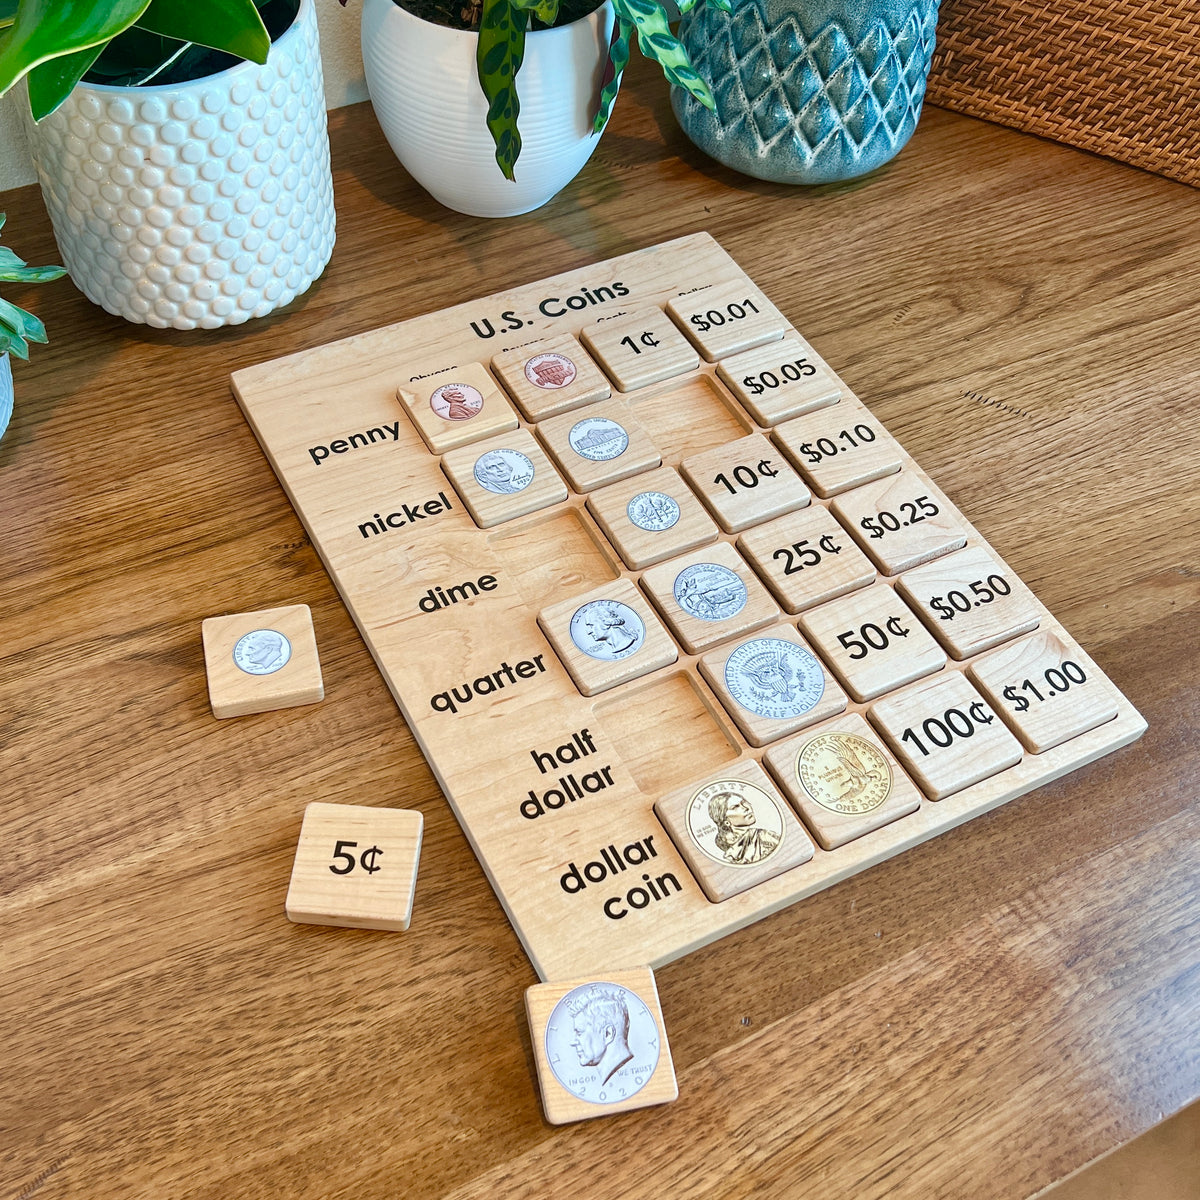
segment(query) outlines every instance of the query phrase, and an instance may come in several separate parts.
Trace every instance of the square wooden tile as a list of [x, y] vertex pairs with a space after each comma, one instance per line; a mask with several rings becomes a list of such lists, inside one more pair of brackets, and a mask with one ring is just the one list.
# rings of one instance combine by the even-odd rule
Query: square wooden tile
[[907, 471], [901, 471], [838, 496], [830, 503], [835, 515], [850, 531], [881, 572], [894, 575], [946, 554], [965, 545], [968, 534], [947, 499], [934, 487]]
[[967, 671], [984, 696], [1016, 734], [1028, 751], [1038, 754], [1117, 717], [1118, 708], [1115, 690], [1102, 673], [1058, 636], [1046, 630], [980, 658]]
[[615, 399], [544, 420], [538, 427], [537, 434], [575, 491], [585, 493], [659, 466], [663, 459], [626, 401]]
[[1031, 593], [1012, 571], [1001, 565], [985, 548], [976, 544], [909, 571], [897, 580], [896, 587], [954, 659], [961, 660], [1036, 628], [1042, 615]]
[[816, 850], [792, 810], [760, 765], [752, 760], [743, 760], [710, 774], [687, 787], [666, 794], [654, 806], [655, 812], [707, 897], [716, 904], [811, 860]]
[[523, 428], [451, 452], [442, 457], [443, 468], [477, 525], [485, 529], [567, 499], [568, 488], [532, 434]]
[[919, 809], [922, 797], [878, 734], [857, 713], [846, 713], [771, 748], [763, 760], [822, 848], [832, 850]]
[[673, 556], [716, 541], [719, 535], [718, 527], [673, 467], [663, 467], [598, 490], [587, 497], [587, 508], [630, 570], [640, 570]]
[[856, 701], [864, 702], [943, 668], [948, 657], [900, 597], [887, 584], [877, 583], [805, 612], [799, 616], [799, 626]]
[[667, 1103], [678, 1098], [678, 1088], [653, 973], [648, 967], [613, 971], [596, 978], [533, 985], [525, 992], [525, 1003], [543, 1108], [548, 1122], [556, 1125]]
[[778, 619], [779, 610], [761, 583], [731, 545], [719, 542], [646, 570], [640, 583], [688, 653], [698, 654], [717, 644], [757, 629]]
[[409, 928], [423, 831], [423, 817], [420, 812], [388, 808], [313, 802], [305, 810], [286, 901], [286, 914], [292, 922], [383, 930], [404, 930]]
[[398, 387], [397, 396], [429, 449], [436, 455], [518, 427], [517, 414], [504, 394], [483, 366], [477, 363], [470, 363]]
[[667, 303], [667, 311], [710, 363], [764, 343], [779, 340], [788, 328], [787, 322], [772, 303], [755, 287], [741, 281], [691, 290]]
[[712, 651], [699, 658], [699, 670], [750, 743], [759, 747], [843, 711], [847, 706], [847, 695], [790, 625], [776, 625], [760, 631], [756, 636]]
[[549, 606], [538, 613], [537, 621], [581, 693], [590, 697], [677, 661], [678, 650], [645, 598], [630, 581], [619, 578], [572, 599]]
[[584, 329], [579, 337], [621, 391], [628, 392], [695, 369], [700, 361], [698, 354], [664, 310], [656, 307], [647, 307]]
[[907, 771], [931, 799], [940, 800], [1020, 762], [1023, 753], [1018, 741], [962, 673], [954, 671], [922, 682], [876, 702], [869, 710], [869, 715]]
[[769, 427], [811, 411], [837, 404], [842, 394], [842, 387], [820, 361], [808, 344], [794, 334], [783, 339], [728, 358], [718, 365], [717, 374], [760, 425]]
[[794, 614], [868, 585], [876, 580], [876, 570], [854, 541], [828, 510], [817, 503], [743, 532], [737, 539], [737, 546], [761, 577], [786, 611]]
[[773, 438], [819, 496], [827, 498], [900, 471], [904, 460], [899, 445], [873, 416], [858, 408], [834, 406], [782, 424], [773, 432]]
[[762, 434], [753, 434], [685, 459], [680, 466], [681, 473], [726, 532], [734, 533], [808, 505], [812, 495], [799, 476]]
[[324, 699], [323, 682], [309, 606], [303, 604], [207, 618], [201, 625], [210, 705], [216, 718], [226, 718], [313, 703]]
[[568, 333], [540, 340], [497, 355], [492, 360], [492, 367], [506, 390], [529, 421], [536, 421], [597, 401], [606, 399], [612, 394], [609, 382], [577, 340]]

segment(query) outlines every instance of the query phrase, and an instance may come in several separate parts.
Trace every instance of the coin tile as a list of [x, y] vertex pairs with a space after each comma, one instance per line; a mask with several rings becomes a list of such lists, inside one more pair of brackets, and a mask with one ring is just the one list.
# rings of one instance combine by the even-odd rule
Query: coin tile
[[842, 394], [841, 386], [808, 344], [796, 335], [789, 335], [779, 341], [724, 359], [716, 372], [760, 425], [769, 427], [811, 411], [837, 404]]
[[527, 429], [518, 430], [452, 451], [442, 458], [443, 469], [478, 526], [485, 529], [567, 499], [568, 489], [541, 447]]
[[533, 422], [597, 401], [607, 399], [611, 394], [611, 387], [595, 363], [573, 336], [566, 334], [541, 340], [496, 355], [492, 360], [492, 367], [506, 390], [526, 417]]
[[770, 342], [778, 341], [787, 330], [787, 322], [772, 303], [756, 288], [742, 281], [690, 290], [667, 303], [667, 312], [709, 362]]
[[699, 355], [663, 310], [656, 307], [646, 307], [586, 328], [580, 335], [582, 341], [623, 393], [693, 370], [699, 365]]
[[585, 493], [659, 466], [663, 459], [628, 405], [622, 400], [611, 400], [548, 419], [538, 426], [537, 434], [575, 491]]
[[670, 1102], [678, 1097], [678, 1088], [662, 1011], [652, 971], [645, 967], [609, 972], [597, 977], [534, 985], [525, 991], [525, 1004], [544, 1112], [550, 1124], [562, 1124]]
[[858, 713], [845, 713], [769, 749], [763, 760], [822, 848], [829, 851], [918, 810], [922, 799], [919, 792], [880, 737]]
[[483, 366], [477, 363], [469, 363], [402, 385], [397, 391], [397, 397], [428, 447], [434, 454], [442, 454], [499, 433], [518, 428], [518, 417], [507, 398]]
[[720, 769], [686, 787], [663, 795], [654, 806], [655, 812], [708, 898], [716, 904], [811, 860], [816, 850], [790, 807], [760, 765], [749, 758]]

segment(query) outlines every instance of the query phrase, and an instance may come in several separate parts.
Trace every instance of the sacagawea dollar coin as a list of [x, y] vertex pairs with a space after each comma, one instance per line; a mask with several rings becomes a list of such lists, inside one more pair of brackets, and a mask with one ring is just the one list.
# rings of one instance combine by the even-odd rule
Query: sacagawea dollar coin
[[868, 813], [883, 805], [891, 793], [893, 782], [892, 768], [880, 750], [870, 742], [854, 734], [832, 731], [816, 736], [805, 743], [797, 753], [795, 768], [798, 782], [816, 803], [834, 812], [849, 815]]
[[686, 811], [687, 828], [693, 841], [706, 856], [720, 864], [738, 867], [752, 866], [768, 859], [782, 846], [784, 836], [784, 816], [776, 800], [759, 786], [741, 779], [731, 778], [710, 782], [693, 795]]

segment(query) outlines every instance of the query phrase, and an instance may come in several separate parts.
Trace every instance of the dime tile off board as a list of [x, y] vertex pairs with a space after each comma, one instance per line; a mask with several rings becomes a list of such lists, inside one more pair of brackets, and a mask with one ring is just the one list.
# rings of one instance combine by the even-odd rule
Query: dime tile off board
[[406, 930], [410, 924], [423, 831], [423, 817], [420, 812], [387, 808], [313, 802], [306, 806], [285, 906], [286, 914], [292, 922], [380, 930]]
[[306, 604], [207, 618], [201, 624], [210, 704], [215, 717], [225, 718], [310, 704], [323, 699], [324, 689], [310, 610]]
[[[240, 403], [347, 605], [541, 978], [597, 977], [683, 955], [1135, 740], [1146, 723], [1035, 596], [1037, 629], [959, 660], [936, 641], [896, 583], [907, 571], [960, 549], [986, 548], [990, 570], [1014, 585], [1019, 581], [991, 547], [821, 356], [811, 349], [824, 407], [762, 425], [685, 332], [742, 320], [760, 292], [713, 239], [700, 233], [238, 372], [232, 379]], [[897, 754], [890, 761], [905, 799], [880, 810], [896, 817], [720, 903], [710, 902], [653, 811], [657, 800], [739, 762], [760, 762], [782, 741], [752, 746], [708, 683], [696, 657], [681, 645], [677, 659], [592, 696], [583, 696], [538, 623], [538, 614], [621, 583], [658, 604], [651, 592], [673, 556], [737, 557], [764, 603], [763, 624], [739, 634], [738, 617], [689, 643], [707, 656], [746, 636], [798, 633], [850, 695], [844, 719], [857, 715], [883, 736], [871, 708], [930, 677], [1000, 688], [990, 729], [1012, 728], [1019, 753], [1012, 766], [910, 810], [914, 786]], [[476, 524], [450, 476], [470, 494], [470, 467], [496, 436], [433, 454], [397, 398], [397, 389], [474, 363], [523, 373], [526, 354], [557, 353], [607, 363], [614, 395], [626, 404], [665, 464], [586, 494], [568, 493], [544, 453], [534, 485], [544, 477], [554, 489], [537, 497], [536, 512], [499, 500]], [[756, 434], [790, 460], [815, 494], [808, 505], [737, 533], [722, 531], [677, 471], [683, 462]], [[913, 728], [932, 758], [955, 757], [933, 741], [964, 727], [950, 699], [935, 712], [882, 710], [900, 742]], [[540, 446], [532, 393], [512, 395], [524, 446]], [[828, 584], [807, 551], [844, 559], [857, 546], [854, 569]], [[796, 614], [780, 612], [740, 546], [783, 571], [767, 578]], [[642, 492], [680, 493], [678, 524], [667, 527], [676, 507], [659, 498], [635, 507], [641, 529], [629, 519], [629, 501]], [[802, 446], [816, 432], [838, 451], [814, 465]], [[1063, 711], [1051, 730], [1028, 729], [1028, 708]], [[522, 325], [487, 336], [483, 315], [509, 313]], [[1055, 640], [1009, 659], [993, 658], [1051, 633]], [[790, 423], [820, 419], [818, 430], [788, 441]], [[791, 519], [821, 509], [834, 526], [818, 519], [792, 533]], [[833, 822], [825, 840], [836, 842], [854, 823]], [[765, 525], [779, 524], [779, 541], [757, 537]], [[826, 476], [822, 464], [846, 463], [846, 474]], [[1064, 720], [1077, 701], [1089, 708], [1079, 719]], [[662, 560], [654, 548], [680, 533]]]
[[547, 1119], [552, 1125], [599, 1117], [674, 1101], [679, 1093], [653, 972], [647, 967], [606, 973], [589, 979], [533, 986], [526, 990], [525, 999], [539, 1086]]

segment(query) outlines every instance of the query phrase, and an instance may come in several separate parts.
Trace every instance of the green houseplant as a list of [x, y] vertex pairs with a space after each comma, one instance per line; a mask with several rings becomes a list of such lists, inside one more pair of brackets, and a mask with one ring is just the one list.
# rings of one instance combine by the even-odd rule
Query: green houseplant
[[[583, 167], [606, 124], [634, 41], [675, 86], [687, 89], [701, 104], [713, 104], [712, 96], [671, 31], [666, 10], [657, 0], [362, 0], [362, 47], [367, 86], [377, 117], [397, 157], [418, 182], [445, 205], [471, 215], [508, 216], [528, 211], [550, 200]], [[726, 9], [730, 0], [681, 0], [685, 9], [703, 1]]]
[[95, 303], [134, 322], [184, 329], [236, 324], [287, 303], [319, 277], [332, 251], [335, 222], [314, 0], [0, 0], [0, 94], [28, 78], [31, 150], [62, 257], [75, 284]]
[[[0, 438], [4, 434], [13, 411], [13, 386], [9, 354], [28, 359], [30, 342], [45, 343], [47, 339], [44, 325], [37, 317], [7, 300], [0, 298]], [[66, 273], [65, 268], [58, 266], [31, 267], [6, 246], [0, 246], [0, 282], [39, 283], [58, 279]], [[0, 230], [4, 225], [7, 215], [0, 212]]]

